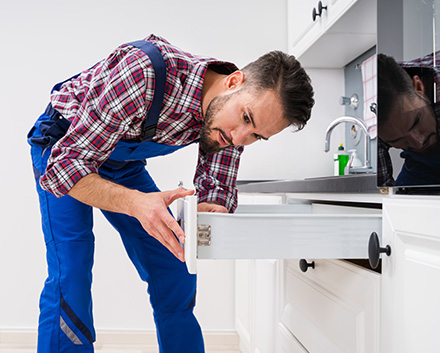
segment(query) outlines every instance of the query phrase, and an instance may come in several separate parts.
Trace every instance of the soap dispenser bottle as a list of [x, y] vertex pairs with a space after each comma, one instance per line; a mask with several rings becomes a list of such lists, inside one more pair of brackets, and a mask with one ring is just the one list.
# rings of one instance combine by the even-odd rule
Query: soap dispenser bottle
[[359, 159], [357, 155], [357, 151], [356, 149], [352, 149], [348, 151], [350, 154], [349, 160], [346, 167], [346, 174], [348, 174], [350, 169], [361, 167], [362, 167], [362, 163]]
[[345, 151], [342, 143], [341, 142], [338, 148], [338, 153], [334, 155], [334, 174], [335, 176], [348, 174], [346, 172], [346, 167], [348, 163], [349, 159], [348, 155]]

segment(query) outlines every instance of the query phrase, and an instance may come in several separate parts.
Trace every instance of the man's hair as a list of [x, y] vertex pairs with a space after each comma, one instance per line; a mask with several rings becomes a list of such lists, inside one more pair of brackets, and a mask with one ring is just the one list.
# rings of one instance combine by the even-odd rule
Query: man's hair
[[409, 74], [400, 66], [398, 64], [393, 57], [388, 56], [384, 54], [377, 54], [378, 76], [378, 124], [385, 123], [388, 119], [390, 112], [396, 103], [399, 97], [405, 94], [415, 94], [415, 90]]
[[310, 117], [312, 108], [314, 104], [313, 94], [314, 94], [310, 78], [294, 56], [290, 56], [280, 51], [272, 51], [262, 56], [242, 69], [245, 75], [244, 85], [248, 88], [258, 90], [271, 89], [278, 93], [282, 104], [284, 116], [289, 122], [293, 126], [300, 130], [305, 126]]

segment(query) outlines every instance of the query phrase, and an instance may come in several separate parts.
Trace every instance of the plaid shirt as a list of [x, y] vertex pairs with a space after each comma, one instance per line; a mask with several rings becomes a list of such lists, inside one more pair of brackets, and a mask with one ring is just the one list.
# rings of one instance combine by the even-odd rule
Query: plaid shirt
[[[418, 68], [428, 68], [433, 72], [433, 76], [436, 87], [435, 96], [436, 94], [436, 101], [434, 104], [434, 112], [437, 119], [437, 129], [439, 134], [440, 125], [438, 121], [440, 114], [440, 51], [413, 60], [398, 62], [401, 67], [405, 69]], [[389, 152], [390, 146], [378, 138], [378, 186], [396, 186], [396, 183], [393, 177], [393, 168]]]
[[[54, 91], [51, 96], [51, 104], [62, 116], [70, 121], [71, 125], [65, 136], [54, 145], [45, 174], [40, 179], [41, 187], [59, 197], [66, 194], [82, 177], [91, 173], [97, 173], [100, 166], [109, 156], [120, 139], [136, 140], [140, 137], [142, 124], [152, 101], [154, 90], [154, 70], [148, 56], [140, 50], [130, 45], [121, 45], [107, 58], [62, 85], [59, 91]], [[152, 35], [146, 38], [160, 49], [165, 61], [167, 72], [164, 100], [153, 142], [171, 145], [186, 145], [198, 140], [203, 123], [201, 107], [201, 94], [204, 77], [209, 64], [221, 65], [228, 74], [238, 69], [234, 64], [189, 54], [180, 50], [162, 38]], [[231, 212], [235, 209], [237, 201], [236, 181], [238, 165], [243, 147], [230, 147], [216, 154], [206, 154], [199, 147], [199, 158], [194, 180], [194, 184], [198, 194], [199, 202], [216, 201], [228, 208]]]

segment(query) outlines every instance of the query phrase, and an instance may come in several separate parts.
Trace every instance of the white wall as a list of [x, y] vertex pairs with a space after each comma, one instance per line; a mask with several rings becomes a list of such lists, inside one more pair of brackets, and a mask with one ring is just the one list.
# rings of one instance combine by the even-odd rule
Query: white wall
[[[46, 275], [45, 253], [40, 226], [37, 198], [35, 192], [26, 134], [47, 103], [52, 85], [93, 64], [123, 42], [142, 38], [152, 32], [163, 36], [186, 50], [233, 61], [241, 66], [271, 49], [286, 49], [286, 0], [226, 0], [222, 1], [202, 0], [187, 1], [171, 0], [165, 1], [69, 0], [32, 0], [14, 1], [0, 0], [1, 72], [0, 101], [3, 129], [0, 141], [2, 154], [0, 168], [0, 198], [2, 202], [0, 230], [0, 329], [35, 329], [37, 324], [39, 294]], [[127, 259], [116, 233], [98, 215], [95, 230], [97, 243], [94, 273], [95, 320], [97, 329], [154, 329], [144, 285], [139, 281], [133, 267]], [[207, 330], [233, 330], [234, 264], [226, 261], [203, 261], [199, 267], [199, 292], [197, 313], [203, 328]], [[162, 189], [174, 188], [181, 179], [187, 186], [191, 183], [196, 154], [191, 148], [165, 161], [155, 160], [150, 163], [152, 172]], [[261, 162], [250, 152], [243, 162], [244, 168], [263, 170]], [[296, 153], [295, 146], [287, 147]], [[271, 178], [277, 177], [275, 168]], [[247, 178], [251, 171], [242, 174]]]

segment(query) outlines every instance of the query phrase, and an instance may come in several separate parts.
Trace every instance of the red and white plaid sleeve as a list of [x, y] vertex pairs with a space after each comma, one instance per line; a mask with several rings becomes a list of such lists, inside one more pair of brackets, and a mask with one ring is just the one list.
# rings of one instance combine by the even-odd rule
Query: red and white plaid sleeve
[[240, 156], [244, 149], [242, 146], [224, 148], [220, 153], [210, 154], [206, 154], [199, 148], [199, 156], [197, 168], [194, 180], [194, 185], [196, 189], [198, 198], [198, 202], [207, 202], [214, 201], [219, 203], [227, 208], [229, 212], [233, 212], [237, 206], [237, 195], [236, 182]]
[[[75, 116], [70, 117], [71, 125], [66, 135], [55, 144], [45, 173], [40, 180], [41, 187], [59, 197], [64, 195], [83, 177], [98, 170], [99, 166], [106, 160], [123, 134], [134, 124], [140, 124], [151, 102], [154, 91], [154, 71], [147, 57], [136, 50], [129, 53], [121, 49], [93, 68], [93, 72], [86, 71], [76, 79], [65, 83], [71, 87], [63, 87], [66, 101], [71, 99], [72, 91], [77, 87], [88, 87], [77, 94], [85, 94], [76, 101], [77, 107], [68, 106], [65, 113], [61, 108], [61, 114], [65, 116], [73, 111]], [[52, 102], [55, 107], [62, 106], [63, 94], [58, 94], [52, 98]], [[85, 85], [80, 81], [89, 81]]]

